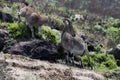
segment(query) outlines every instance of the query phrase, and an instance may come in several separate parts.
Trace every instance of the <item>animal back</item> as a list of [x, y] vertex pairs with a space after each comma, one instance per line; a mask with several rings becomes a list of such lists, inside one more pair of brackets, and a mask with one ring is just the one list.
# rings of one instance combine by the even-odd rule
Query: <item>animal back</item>
[[30, 24], [35, 25], [39, 22], [39, 15], [36, 13], [32, 13], [30, 17], [31, 21], [30, 19]]

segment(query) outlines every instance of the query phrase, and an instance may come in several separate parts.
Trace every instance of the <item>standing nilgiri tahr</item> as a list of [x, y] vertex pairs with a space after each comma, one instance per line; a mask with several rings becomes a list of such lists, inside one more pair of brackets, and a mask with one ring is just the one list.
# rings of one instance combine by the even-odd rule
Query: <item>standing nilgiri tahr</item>
[[[66, 64], [68, 64], [68, 58], [70, 54], [72, 56], [71, 60], [72, 58], [72, 63], [74, 66], [74, 57], [77, 56], [75, 57], [83, 55], [83, 53], [85, 53], [88, 59], [89, 63], [89, 64], [92, 70], [92, 65], [90, 59], [89, 52], [85, 43], [82, 39], [82, 38], [75, 34], [75, 32], [73, 28], [72, 22], [70, 20], [66, 19], [64, 19], [64, 23], [65, 25], [64, 29], [62, 33], [61, 40], [62, 47], [65, 49], [66, 55]], [[80, 65], [83, 67], [81, 58], [80, 61]]]
[[18, 17], [19, 16], [25, 17], [25, 19], [28, 24], [32, 34], [32, 38], [35, 38], [34, 32], [34, 28], [33, 27], [39, 28], [38, 29], [42, 34], [42, 32], [39, 27], [43, 25], [44, 24], [49, 24], [50, 22], [50, 17], [44, 17], [39, 15], [38, 12], [36, 12], [33, 8], [28, 6], [23, 6], [25, 7], [22, 7], [18, 13]]

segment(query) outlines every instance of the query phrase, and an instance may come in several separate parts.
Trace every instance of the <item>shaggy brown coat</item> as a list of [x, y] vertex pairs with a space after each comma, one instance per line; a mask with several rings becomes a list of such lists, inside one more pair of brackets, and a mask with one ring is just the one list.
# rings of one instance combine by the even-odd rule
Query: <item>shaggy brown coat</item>
[[32, 8], [28, 6], [24, 6], [26, 7], [21, 8], [19, 12], [18, 11], [18, 15], [23, 16], [21, 17], [25, 17], [26, 22], [28, 23], [32, 33], [32, 38], [36, 37], [34, 36], [34, 32], [33, 27], [37, 27], [37, 28], [43, 25], [43, 24], [47, 24], [49, 21], [48, 17], [43, 17], [38, 14], [38, 12], [37, 12]]

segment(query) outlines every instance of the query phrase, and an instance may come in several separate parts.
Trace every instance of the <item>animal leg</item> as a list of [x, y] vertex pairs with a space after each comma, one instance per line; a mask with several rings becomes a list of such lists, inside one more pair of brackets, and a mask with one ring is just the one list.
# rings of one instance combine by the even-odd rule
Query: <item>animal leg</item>
[[73, 67], [74, 65], [74, 54], [72, 52], [71, 54], [72, 58], [71, 56], [72, 62]]
[[6, 14], [4, 13], [2, 13], [3, 22], [5, 22], [5, 20]]
[[20, 8], [19, 6], [17, 11], [18, 13], [18, 23], [22, 22], [21, 21], [21, 19], [19, 13], [20, 12]]
[[66, 65], [70, 64], [69, 63], [68, 58], [69, 58], [69, 54], [66, 52], [65, 51], [66, 61]]
[[80, 68], [83, 68], [84, 67], [82, 61], [81, 56], [79, 61], [80, 65]]
[[33, 27], [31, 26], [28, 27], [30, 28], [32, 35], [32, 39], [34, 39], [35, 38], [34, 31]]
[[18, 15], [18, 23], [22, 22], [21, 21], [20, 15]]
[[45, 37], [42, 30], [39, 28], [38, 27], [38, 32], [40, 32], [40, 35], [43, 36], [41, 37], [45, 39]]

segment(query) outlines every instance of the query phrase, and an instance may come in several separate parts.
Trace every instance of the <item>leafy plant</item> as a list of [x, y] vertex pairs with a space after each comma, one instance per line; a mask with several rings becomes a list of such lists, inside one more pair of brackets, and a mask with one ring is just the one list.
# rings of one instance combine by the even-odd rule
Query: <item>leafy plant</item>
[[117, 45], [119, 42], [120, 44], [120, 35], [119, 37], [120, 33], [120, 28], [111, 27], [107, 29], [108, 37], [109, 42], [108, 40], [108, 46], [111, 47]]
[[106, 32], [106, 31], [102, 26], [97, 24], [97, 25], [94, 26], [94, 30], [98, 32]]
[[116, 63], [112, 60], [108, 59], [110, 60], [108, 60], [102, 63], [106, 66], [104, 67], [107, 67], [109, 69], [113, 69], [117, 67]]
[[99, 44], [95, 46], [95, 50], [96, 52], [100, 52], [101, 54], [102, 50], [102, 46], [103, 45]]
[[58, 11], [65, 12], [66, 12], [66, 8], [64, 7], [60, 7], [59, 6]]
[[58, 41], [56, 32], [51, 29], [49, 28], [51, 27], [43, 26], [42, 25], [43, 37], [44, 37], [51, 42], [52, 42], [56, 44], [60, 41], [59, 40]]
[[61, 18], [57, 16], [53, 15], [50, 16], [53, 18], [53, 22], [52, 22], [51, 26], [53, 26], [60, 30], [62, 30], [64, 28], [64, 24]]
[[11, 37], [15, 38], [22, 37], [20, 36], [24, 37], [28, 37], [29, 33], [28, 28], [26, 24], [21, 22], [22, 23], [13, 22], [15, 23], [9, 23], [8, 31], [9, 31]]
[[[92, 65], [93, 65], [95, 70], [101, 70], [105, 71], [117, 68], [116, 62], [113, 56], [114, 55], [108, 55], [101, 53], [96, 53], [98, 54], [92, 53], [90, 53], [90, 59], [92, 63]], [[88, 66], [88, 60], [86, 56], [84, 56], [82, 57], [83, 63], [84, 66]]]
[[3, 28], [7, 28], [9, 23], [4, 22], [0, 22], [0, 28], [5, 29]]
[[17, 13], [16, 15], [18, 7], [19, 4], [17, 3], [13, 3], [11, 7], [12, 11], [11, 12], [12, 15], [17, 16]]
[[108, 17], [106, 21], [108, 22], [105, 24], [105, 27], [109, 28], [110, 27], [114, 27], [119, 28], [120, 26], [120, 20], [119, 19], [115, 19], [111, 17], [109, 19]]

